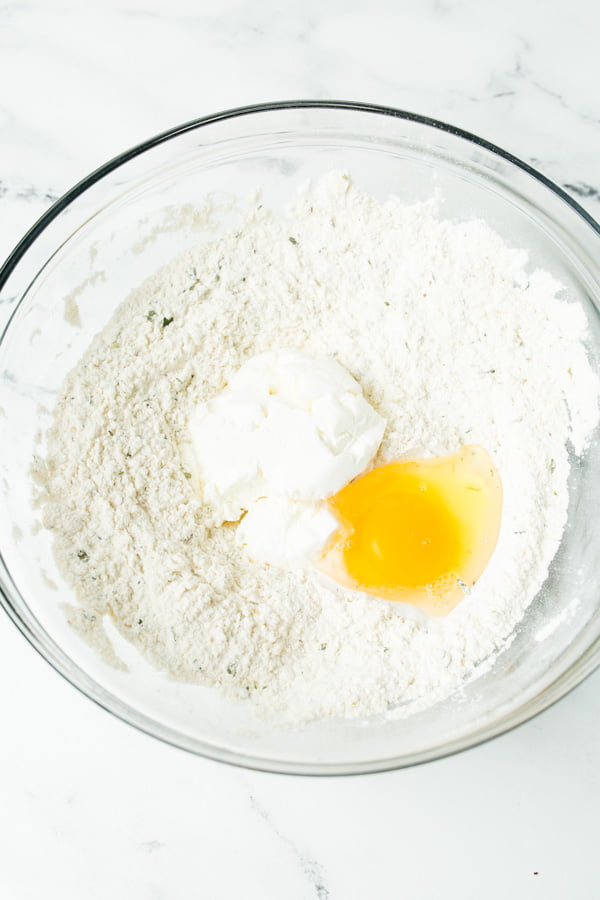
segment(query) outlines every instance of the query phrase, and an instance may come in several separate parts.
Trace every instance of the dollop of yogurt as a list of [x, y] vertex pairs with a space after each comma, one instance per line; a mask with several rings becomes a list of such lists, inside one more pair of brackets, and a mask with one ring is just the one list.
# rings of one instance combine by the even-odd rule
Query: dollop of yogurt
[[238, 530], [238, 538], [252, 558], [283, 567], [299, 567], [320, 551], [340, 524], [322, 502], [364, 471], [380, 445], [386, 422], [367, 402], [357, 381], [337, 361], [290, 349], [267, 351], [249, 360], [235, 373], [224, 392], [199, 406], [187, 424], [196, 477], [205, 499], [213, 508], [217, 521], [234, 523], [244, 516]]

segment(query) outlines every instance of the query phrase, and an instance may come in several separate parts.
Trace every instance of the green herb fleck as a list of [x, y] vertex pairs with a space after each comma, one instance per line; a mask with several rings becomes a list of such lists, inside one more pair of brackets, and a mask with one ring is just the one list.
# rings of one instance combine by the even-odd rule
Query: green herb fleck
[[497, 371], [495, 369], [494, 369], [487, 370], [486, 374], [493, 374]]
[[88, 561], [89, 557], [88, 553], [84, 550], [79, 550], [77, 553], [78, 558], [83, 561]]
[[114, 433], [112, 430], [108, 429], [108, 433], [111, 437], [112, 435], [113, 437]]
[[163, 329], [169, 325], [173, 322], [173, 317], [164, 317], [162, 321], [162, 327]]
[[192, 478], [192, 474], [188, 472], [184, 472], [184, 476], [186, 479], [190, 479]]
[[228, 665], [226, 670], [228, 675], [234, 676], [236, 673], [236, 668], [235, 664], [232, 664]]
[[322, 651], [326, 650], [327, 646], [327, 642], [325, 642], [320, 644], [320, 648]]
[[148, 321], [152, 321], [157, 314], [155, 310], [151, 310], [147, 313], [146, 317]]
[[190, 291], [194, 290], [195, 287], [199, 284], [201, 280], [198, 274], [195, 265], [188, 270], [188, 274], [192, 281], [188, 289]]
[[290, 243], [294, 245], [298, 245], [298, 242], [296, 238], [292, 236], [291, 235], [288, 239]]
[[388, 647], [384, 647], [383, 650], [384, 653], [389, 653], [390, 651]]
[[121, 471], [117, 472], [117, 476], [122, 476], [124, 474], [124, 470], [119, 470]]
[[556, 467], [556, 463], [554, 458], [553, 457], [550, 461], [549, 466], [550, 472], [553, 473], [555, 471]]

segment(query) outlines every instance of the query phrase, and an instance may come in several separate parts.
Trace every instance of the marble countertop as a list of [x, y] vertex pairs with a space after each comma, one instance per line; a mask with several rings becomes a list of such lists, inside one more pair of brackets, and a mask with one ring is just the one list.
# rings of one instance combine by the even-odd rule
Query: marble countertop
[[[198, 759], [144, 736], [100, 710], [55, 674], [2, 615], [0, 619], [0, 701], [4, 718], [0, 747], [0, 896], [9, 900], [78, 900], [110, 897], [116, 900], [329, 900], [462, 898], [591, 898], [597, 891], [597, 804], [600, 800], [600, 672], [552, 709], [508, 735], [453, 758], [409, 770], [354, 778], [322, 779], [264, 775]], [[62, 192], [106, 159], [158, 131], [206, 113], [254, 102], [304, 97], [361, 100], [396, 106], [446, 120], [500, 144], [564, 187], [595, 216], [600, 216], [600, 102], [597, 89], [600, 6], [580, 0], [565, 5], [557, 0], [506, 0], [501, 5], [462, 0], [372, 0], [369, 9], [353, 0], [308, 0], [294, 5], [265, 0], [194, 0], [92, 0], [85, 2], [0, 2], [0, 257], [6, 256], [19, 237]]]

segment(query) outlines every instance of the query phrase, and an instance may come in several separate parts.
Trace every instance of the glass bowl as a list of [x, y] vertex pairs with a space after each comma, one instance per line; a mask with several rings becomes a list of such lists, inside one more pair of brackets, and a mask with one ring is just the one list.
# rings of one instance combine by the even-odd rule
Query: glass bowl
[[[246, 198], [260, 184], [270, 205], [283, 207], [301, 182], [335, 168], [349, 171], [360, 186], [382, 198], [392, 193], [410, 202], [439, 193], [442, 213], [455, 219], [484, 218], [512, 245], [529, 248], [532, 264], [551, 271], [583, 306], [589, 319], [591, 364], [598, 370], [600, 273], [600, 232], [597, 224], [559, 188], [509, 154], [476, 137], [442, 123], [397, 110], [351, 103], [298, 101], [242, 108], [200, 119], [157, 136], [104, 165], [63, 196], [24, 237], [0, 271], [0, 298], [12, 311], [0, 341], [0, 404], [1, 442], [0, 581], [3, 607], [22, 633], [56, 670], [102, 707], [149, 734], [208, 757], [270, 771], [313, 774], [363, 773], [429, 761], [477, 744], [523, 722], [557, 700], [590, 673], [600, 660], [600, 612], [597, 586], [600, 546], [596, 524], [599, 501], [600, 443], [596, 434], [584, 459], [574, 461], [570, 485], [569, 521], [548, 579], [503, 652], [452, 697], [406, 719], [325, 720], [292, 730], [262, 723], [211, 689], [175, 683], [140, 662], [126, 672], [107, 666], [67, 625], [60, 606], [73, 598], [56, 569], [49, 536], [32, 501], [30, 463], [43, 438], [60, 383], [130, 289], [179, 252], [203, 238], [190, 206], [208, 194]], [[227, 204], [223, 203], [222, 224], [227, 226]]]

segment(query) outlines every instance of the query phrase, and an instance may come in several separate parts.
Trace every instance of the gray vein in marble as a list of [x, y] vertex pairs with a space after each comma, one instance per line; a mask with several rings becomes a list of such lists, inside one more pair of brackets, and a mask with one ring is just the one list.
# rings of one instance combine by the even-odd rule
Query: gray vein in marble
[[58, 199], [59, 195], [50, 189], [40, 189], [33, 186], [23, 186], [15, 187], [7, 185], [4, 181], [0, 180], [0, 199], [10, 198], [29, 201], [34, 201], [52, 203]]
[[264, 821], [275, 835], [292, 851], [302, 872], [313, 889], [316, 900], [330, 900], [330, 891], [326, 884], [324, 871], [322, 865], [315, 859], [305, 854], [296, 846], [292, 840], [284, 835], [273, 822], [268, 812], [259, 802], [253, 794], [249, 794], [250, 806]]
[[578, 117], [583, 121], [596, 125], [600, 124], [600, 119], [596, 117], [575, 108], [567, 102], [561, 94], [548, 88], [536, 79], [530, 77], [526, 80], [535, 88], [547, 96], [553, 99], [566, 111]]
[[144, 852], [151, 855], [157, 853], [164, 847], [166, 847], [166, 844], [158, 840], [148, 840], [150, 841], [145, 841], [140, 844], [140, 849]]
[[576, 195], [581, 198], [600, 201], [600, 190], [584, 182], [578, 182], [576, 183], [565, 183], [561, 186], [566, 190]]
[[2, 372], [2, 377], [5, 387], [10, 389], [14, 395], [23, 397], [28, 400], [35, 400], [40, 406], [40, 411], [46, 410], [43, 404], [48, 397], [55, 397], [57, 393], [56, 388], [32, 382], [27, 382], [17, 377], [13, 372], [5, 368]]
[[500, 91], [495, 91], [489, 94], [485, 94], [481, 96], [477, 96], [460, 92], [456, 92], [456, 96], [466, 99], [470, 102], [478, 104], [486, 104], [493, 100], [502, 99], [508, 97], [512, 97], [516, 95], [516, 92], [512, 90], [504, 90]]

